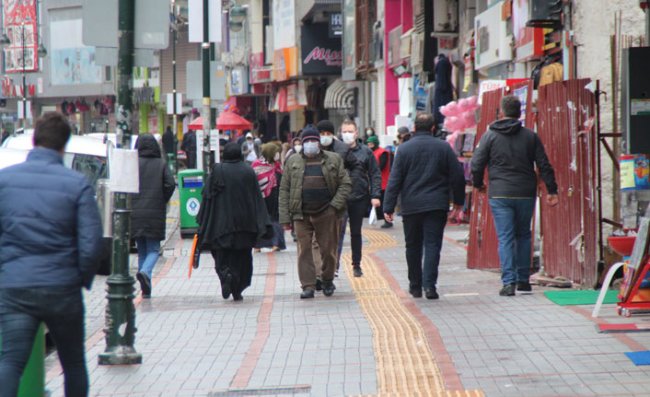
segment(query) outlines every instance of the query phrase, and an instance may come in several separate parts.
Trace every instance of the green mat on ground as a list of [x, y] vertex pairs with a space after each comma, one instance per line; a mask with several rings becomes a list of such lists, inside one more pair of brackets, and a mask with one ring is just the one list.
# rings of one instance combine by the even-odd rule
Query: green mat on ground
[[[557, 304], [562, 306], [569, 305], [592, 305], [596, 303], [600, 291], [592, 290], [565, 290], [563, 291], [545, 291], [544, 293], [548, 299]], [[618, 297], [617, 299], [618, 291], [616, 290], [608, 290], [603, 301], [604, 304], [613, 304], [618, 302]]]

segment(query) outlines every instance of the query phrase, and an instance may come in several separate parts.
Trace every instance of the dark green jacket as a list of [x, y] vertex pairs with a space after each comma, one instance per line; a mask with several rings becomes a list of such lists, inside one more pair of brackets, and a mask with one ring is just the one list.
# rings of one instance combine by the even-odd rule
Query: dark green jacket
[[[284, 174], [281, 181], [279, 197], [279, 219], [281, 224], [288, 224], [292, 220], [303, 220], [302, 205], [302, 188], [305, 165], [305, 160], [302, 154], [289, 157], [285, 165]], [[338, 213], [342, 213], [346, 207], [346, 201], [351, 191], [351, 182], [347, 172], [344, 167], [343, 160], [338, 154], [325, 151], [320, 152], [323, 174], [332, 197], [330, 205], [336, 209]]]

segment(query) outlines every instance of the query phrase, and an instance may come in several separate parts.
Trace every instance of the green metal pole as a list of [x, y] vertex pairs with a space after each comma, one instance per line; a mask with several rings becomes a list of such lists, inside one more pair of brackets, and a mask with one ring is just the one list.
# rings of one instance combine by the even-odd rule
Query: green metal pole
[[210, 173], [210, 149], [209, 145], [210, 123], [211, 114], [210, 107], [211, 98], [210, 97], [210, 52], [209, 29], [209, 0], [203, 0], [203, 32], [202, 55], [202, 82], [203, 87], [202, 110], [203, 132], [204, 136], [202, 157], [203, 155], [203, 168], [206, 175]]
[[[134, 288], [135, 280], [129, 273], [130, 212], [130, 197], [125, 193], [115, 193], [115, 208], [113, 214], [113, 260], [112, 273], [107, 282], [108, 287], [105, 331], [106, 345], [105, 352], [100, 354], [98, 359], [99, 365], [114, 365], [137, 364], [142, 363], [142, 355], [136, 352], [134, 345], [136, 329], [135, 325]], [[118, 99], [116, 115], [118, 141], [123, 148], [130, 148], [132, 129], [132, 77], [134, 61], [134, 44], [135, 0], [119, 0], [118, 9], [118, 78]]]

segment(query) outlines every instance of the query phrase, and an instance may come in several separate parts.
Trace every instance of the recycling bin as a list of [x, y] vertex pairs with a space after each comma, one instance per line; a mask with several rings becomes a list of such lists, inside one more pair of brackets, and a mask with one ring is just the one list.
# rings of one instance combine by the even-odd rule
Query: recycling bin
[[[45, 328], [42, 323], [38, 329], [30, 357], [28, 361], [20, 381], [18, 397], [41, 397], [45, 396], [45, 367], [44, 363], [45, 357]], [[2, 336], [0, 331], [0, 346], [2, 343]]]
[[180, 232], [182, 238], [192, 237], [197, 232], [198, 226], [196, 219], [200, 209], [204, 180], [204, 171], [196, 169], [189, 169], [178, 172], [178, 178], [180, 217]]

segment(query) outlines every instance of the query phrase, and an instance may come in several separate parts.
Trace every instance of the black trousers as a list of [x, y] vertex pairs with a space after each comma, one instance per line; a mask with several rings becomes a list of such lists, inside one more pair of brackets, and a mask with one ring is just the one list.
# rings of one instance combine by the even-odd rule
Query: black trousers
[[364, 217], [368, 216], [369, 206], [369, 199], [360, 199], [362, 200], [347, 201], [347, 216], [344, 217], [341, 227], [339, 243], [339, 250], [338, 254], [339, 258], [339, 263], [346, 229], [346, 225], [349, 219], [350, 226], [352, 259], [353, 265], [360, 264], [362, 257], [362, 236], [361, 231]]
[[403, 220], [406, 248], [406, 255], [410, 288], [423, 288], [427, 289], [435, 287], [437, 282], [439, 264], [445, 225], [447, 220], [447, 211], [443, 210], [434, 210], [429, 212], [406, 215], [403, 216]]
[[247, 249], [239, 250], [232, 249], [212, 250], [211, 252], [215, 262], [215, 269], [221, 282], [223, 288], [224, 283], [229, 283], [232, 293], [240, 293], [251, 284], [253, 269], [252, 247]]
[[45, 322], [57, 348], [58, 354], [64, 372], [65, 392], [66, 397], [84, 397], [88, 395], [88, 377], [85, 359], [85, 346], [84, 307], [81, 289], [77, 287], [34, 287], [32, 288], [10, 288], [0, 289], [0, 332], [2, 339], [0, 353], [0, 397], [14, 397], [18, 394], [19, 380], [27, 364], [40, 323]]

